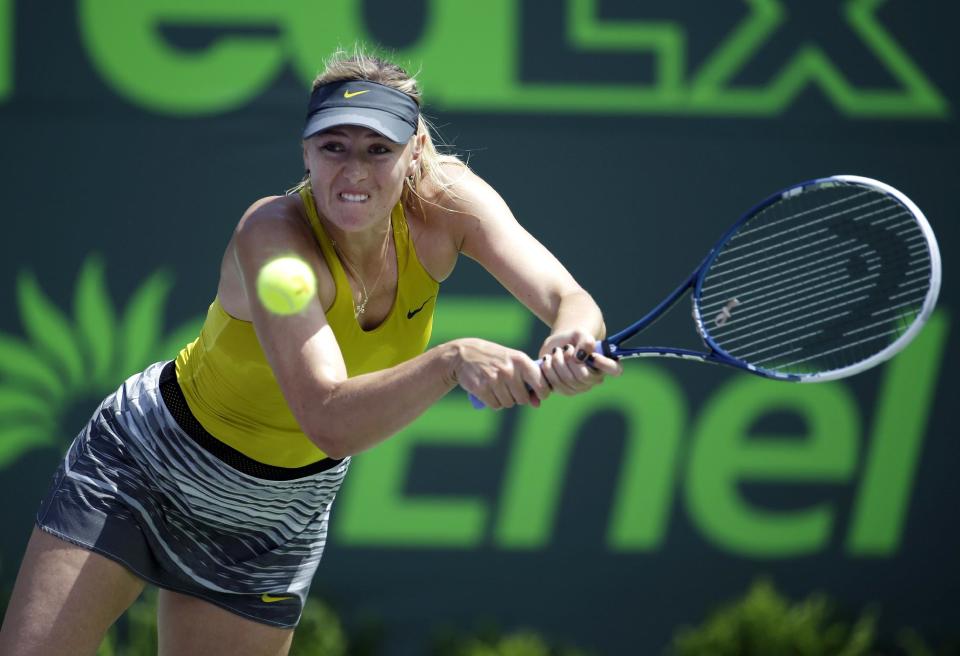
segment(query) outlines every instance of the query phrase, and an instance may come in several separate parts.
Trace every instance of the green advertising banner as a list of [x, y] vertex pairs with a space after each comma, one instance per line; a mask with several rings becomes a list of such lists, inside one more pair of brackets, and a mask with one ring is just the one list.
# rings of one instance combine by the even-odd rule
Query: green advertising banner
[[[839, 173], [871, 176], [903, 190], [926, 212], [941, 245], [944, 278], [938, 310], [915, 342], [888, 364], [846, 381], [794, 386], [680, 361], [628, 362], [623, 375], [582, 396], [550, 399], [539, 409], [477, 412], [457, 389], [397, 436], [356, 457], [332, 513], [330, 540], [311, 593], [337, 610], [349, 633], [373, 626], [366, 653], [431, 654], [443, 633], [525, 629], [594, 654], [663, 654], [677, 634], [764, 577], [792, 599], [823, 592], [851, 619], [863, 608], [876, 608], [875, 641], [882, 653], [960, 645], [960, 531], [948, 510], [960, 495], [960, 453], [950, 408], [960, 389], [949, 374], [960, 361], [956, 326], [960, 302], [952, 253], [960, 247], [960, 214], [952, 201], [960, 149], [957, 8], [926, 0], [680, 2], [668, 4], [619, 0], [424, 0], [408, 3], [350, 0], [85, 0], [53, 6], [0, 0], [0, 128], [3, 134], [4, 236], [0, 248], [0, 485], [6, 529], [0, 538], [0, 589], [7, 598], [40, 501], [63, 452], [104, 395], [151, 362], [169, 359], [196, 336], [216, 289], [221, 256], [238, 218], [254, 200], [292, 188], [303, 174], [299, 136], [311, 80], [334, 49], [374, 44], [419, 75], [430, 120], [455, 151], [500, 192], [522, 224], [548, 247], [598, 301], [611, 328], [633, 321], [687, 276], [726, 227], [767, 193], [802, 180]], [[475, 335], [534, 353], [548, 330], [480, 268], [466, 259], [441, 288], [432, 343]], [[695, 347], [696, 337], [683, 306], [650, 332], [655, 343]]]

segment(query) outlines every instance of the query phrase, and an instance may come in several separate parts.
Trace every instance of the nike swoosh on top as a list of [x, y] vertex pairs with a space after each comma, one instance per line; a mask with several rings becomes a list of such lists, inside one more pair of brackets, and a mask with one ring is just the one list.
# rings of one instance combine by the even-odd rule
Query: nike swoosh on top
[[345, 90], [343, 96], [343, 97], [348, 99], [357, 96], [369, 92], [369, 90], [363, 90], [354, 92], [348, 91], [350, 90]]
[[417, 309], [408, 310], [407, 314], [407, 318], [410, 319], [422, 310], [425, 306], [433, 297], [432, 295], [422, 303], [420, 307], [416, 308]]
[[266, 593], [263, 593], [260, 598], [262, 602], [267, 603], [271, 603], [294, 598], [291, 596], [280, 596], [278, 597], [272, 596]]

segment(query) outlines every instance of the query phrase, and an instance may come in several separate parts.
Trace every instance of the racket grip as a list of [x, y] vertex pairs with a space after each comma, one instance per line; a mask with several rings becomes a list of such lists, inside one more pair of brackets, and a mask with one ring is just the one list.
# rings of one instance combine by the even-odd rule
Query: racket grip
[[[611, 357], [608, 348], [605, 348], [604, 340], [599, 340], [595, 343], [594, 352], [600, 354]], [[474, 409], [480, 410], [486, 407], [484, 403], [472, 393], [468, 393], [469, 400]], [[533, 392], [531, 388], [527, 386], [528, 391]]]
[[[468, 393], [468, 397], [474, 409], [480, 410], [486, 408], [485, 404], [481, 400], [471, 393]], [[528, 385], [528, 390], [532, 391]]]
[[595, 343], [594, 352], [609, 358], [616, 359], [620, 359], [613, 352], [611, 348], [609, 343], [605, 340], [599, 340]]
[[[482, 401], [473, 394], [468, 392], [468, 397], [474, 409], [480, 410], [486, 408], [486, 406], [483, 401]], [[533, 394], [533, 389], [529, 385], [525, 385], [527, 390], [531, 394]]]

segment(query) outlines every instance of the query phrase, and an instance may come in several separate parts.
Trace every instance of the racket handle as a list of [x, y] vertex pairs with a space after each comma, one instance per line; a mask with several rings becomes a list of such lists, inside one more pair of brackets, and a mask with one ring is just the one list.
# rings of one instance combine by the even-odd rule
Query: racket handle
[[[481, 400], [471, 393], [468, 393], [468, 397], [474, 409], [480, 410], [486, 408], [486, 406]], [[528, 385], [527, 387], [528, 391], [532, 394], [532, 390]]]
[[[605, 344], [604, 340], [599, 340], [595, 343], [594, 352], [597, 353], [612, 357], [609, 354], [609, 349]], [[468, 393], [469, 400], [473, 407], [478, 410], [483, 409], [486, 407], [484, 403], [472, 393]], [[533, 392], [531, 388], [527, 386], [528, 391]]]
[[613, 352], [609, 343], [605, 340], [600, 340], [595, 343], [594, 352], [615, 360], [620, 359]]
[[[474, 409], [480, 410], [486, 408], [486, 405], [478, 398], [472, 393], [468, 393], [468, 397]], [[527, 391], [532, 395], [534, 390], [528, 385], [526, 385]]]

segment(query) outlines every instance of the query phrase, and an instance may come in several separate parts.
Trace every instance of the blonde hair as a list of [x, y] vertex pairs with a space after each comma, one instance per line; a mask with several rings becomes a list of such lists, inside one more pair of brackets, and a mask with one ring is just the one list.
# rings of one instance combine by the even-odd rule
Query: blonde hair
[[[444, 154], [439, 151], [433, 137], [432, 126], [422, 113], [422, 96], [415, 78], [401, 67], [381, 56], [368, 53], [361, 44], [356, 44], [352, 55], [339, 47], [326, 61], [324, 70], [313, 80], [312, 90], [324, 84], [345, 80], [364, 80], [388, 86], [405, 94], [414, 100], [421, 109], [416, 135], [425, 135], [424, 143], [420, 154], [419, 165], [414, 174], [405, 181], [401, 199], [406, 204], [415, 196], [422, 204], [425, 200], [419, 191], [425, 179], [443, 193], [450, 193], [455, 180], [443, 169], [443, 164], [454, 164], [466, 168], [466, 163], [454, 154]], [[310, 181], [306, 176], [291, 192], [297, 191]], [[449, 145], [441, 142], [442, 147]]]

